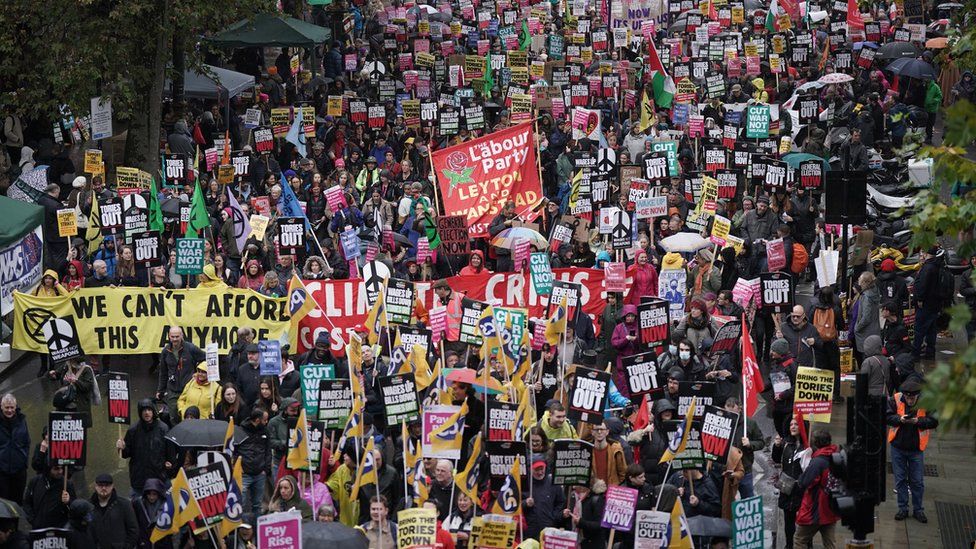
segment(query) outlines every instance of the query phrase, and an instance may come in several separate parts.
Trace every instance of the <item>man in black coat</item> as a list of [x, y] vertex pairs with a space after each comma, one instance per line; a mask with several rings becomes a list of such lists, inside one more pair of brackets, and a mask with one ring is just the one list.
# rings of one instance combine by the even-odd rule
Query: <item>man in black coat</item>
[[[492, 221], [489, 227], [489, 233], [492, 238], [504, 230], [514, 226], [516, 205], [514, 201], [509, 200], [505, 204], [501, 211]], [[511, 251], [505, 248], [495, 247], [496, 258], [496, 272], [508, 272], [512, 270], [513, 266], [511, 255]]]
[[0, 497], [20, 504], [23, 498], [27, 477], [28, 462], [30, 453], [30, 438], [26, 417], [21, 411], [14, 396], [8, 392], [0, 401]]
[[45, 193], [38, 198], [37, 204], [44, 208], [43, 238], [46, 246], [45, 266], [59, 272], [61, 267], [67, 258], [68, 242], [67, 237], [61, 236], [58, 229], [57, 211], [65, 207], [59, 200], [60, 188], [55, 182], [47, 186]]
[[250, 416], [240, 425], [248, 436], [235, 447], [235, 454], [241, 458], [243, 478], [242, 494], [253, 513], [259, 514], [265, 489], [265, 481], [271, 470], [272, 459], [270, 441], [267, 430], [268, 415], [265, 410], [257, 408], [252, 410]]
[[113, 478], [107, 472], [97, 475], [95, 482], [95, 493], [91, 496], [90, 500], [94, 508], [89, 529], [94, 538], [97, 549], [127, 549], [136, 546], [138, 529], [134, 512], [129, 500], [119, 498], [114, 487]]
[[64, 478], [66, 467], [59, 465], [47, 465], [44, 471], [33, 478], [28, 484], [24, 499], [23, 509], [27, 519], [33, 529], [56, 527], [61, 528], [68, 520], [68, 505], [75, 497], [75, 489], [72, 481], [68, 479], [66, 490]]
[[560, 526], [564, 521], [565, 496], [562, 487], [554, 485], [546, 470], [547, 466], [545, 456], [537, 453], [533, 458], [531, 464], [531, 476], [529, 480], [531, 486], [523, 490], [524, 501], [523, 506], [526, 522], [525, 539], [536, 539], [545, 528]]
[[917, 306], [914, 345], [914, 355], [930, 359], [935, 357], [938, 330], [936, 322], [944, 304], [940, 296], [940, 275], [944, 265], [943, 259], [936, 254], [940, 251], [936, 246], [920, 254], [923, 263], [914, 284], [914, 294]]
[[162, 349], [159, 362], [159, 374], [156, 393], [156, 399], [165, 399], [167, 405], [171, 411], [177, 410], [177, 401], [183, 390], [192, 377], [197, 364], [206, 360], [205, 352], [192, 343], [185, 341], [182, 329], [174, 326], [169, 329], [169, 341]]
[[142, 493], [145, 483], [149, 479], [159, 479], [166, 478], [166, 470], [172, 465], [167, 459], [168, 446], [165, 441], [165, 437], [168, 431], [168, 426], [158, 419], [156, 409], [150, 399], [144, 399], [137, 402], [139, 421], [127, 429], [124, 439], [117, 441], [117, 448], [122, 451], [122, 457], [129, 459], [129, 474], [131, 490], [131, 496], [135, 497]]

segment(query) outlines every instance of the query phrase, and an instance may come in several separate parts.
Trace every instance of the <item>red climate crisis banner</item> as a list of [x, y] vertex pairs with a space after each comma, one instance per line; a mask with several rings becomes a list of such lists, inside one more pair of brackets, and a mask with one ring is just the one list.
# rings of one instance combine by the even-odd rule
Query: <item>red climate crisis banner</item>
[[446, 215], [465, 215], [471, 237], [488, 237], [488, 226], [507, 200], [514, 200], [516, 204], [516, 215], [526, 222], [534, 218], [531, 211], [541, 201], [542, 195], [531, 123], [525, 123], [438, 151], [433, 153], [433, 162], [440, 186]]
[[[348, 335], [357, 324], [365, 324], [368, 309], [362, 280], [305, 280], [304, 284], [319, 306], [301, 321], [298, 337], [298, 352], [305, 352], [312, 347], [316, 335], [323, 330], [328, 330], [332, 337], [332, 349], [335, 353], [343, 348], [342, 340], [348, 341]], [[446, 279], [450, 287], [469, 298], [506, 307], [528, 307], [530, 317], [544, 318], [548, 297], [536, 294], [528, 276], [520, 273], [483, 273], [479, 275], [454, 276]], [[582, 286], [581, 298], [584, 312], [597, 319], [606, 305], [603, 286], [604, 271], [600, 269], [565, 268], [553, 270], [555, 280], [578, 283]], [[434, 293], [429, 282], [415, 282], [414, 286], [417, 297], [429, 311], [433, 306]], [[594, 322], [596, 329], [600, 322]]]

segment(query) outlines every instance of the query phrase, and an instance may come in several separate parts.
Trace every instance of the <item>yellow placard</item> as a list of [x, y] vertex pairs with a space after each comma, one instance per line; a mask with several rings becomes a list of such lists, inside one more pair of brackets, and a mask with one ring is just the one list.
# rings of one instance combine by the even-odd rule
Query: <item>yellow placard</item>
[[743, 239], [730, 234], [725, 236], [726, 243], [726, 247], [732, 246], [736, 251], [738, 253], [742, 251], [744, 243], [744, 239]]
[[418, 33], [422, 35], [426, 35], [430, 34], [430, 24], [428, 20], [419, 20], [418, 23]]
[[232, 184], [236, 174], [236, 170], [232, 163], [218, 166], [217, 173], [217, 180], [219, 184], [224, 185]]
[[90, 149], [85, 151], [84, 158], [84, 171], [93, 175], [103, 174], [102, 162], [103, 155], [101, 150], [95, 149]]
[[753, 43], [747, 43], [744, 47], [745, 57], [754, 57], [758, 56], [758, 45]]
[[[15, 292], [13, 348], [43, 353], [49, 353], [39, 323], [51, 317], [73, 316], [82, 348], [90, 354], [141, 354], [156, 353], [167, 343], [169, 328], [175, 326], [182, 327], [187, 340], [202, 348], [211, 342], [216, 343], [221, 354], [226, 354], [236, 340], [238, 328], [247, 326], [257, 330], [256, 340], [278, 340], [287, 333], [290, 322], [287, 298], [270, 298], [253, 291], [221, 286], [185, 290], [165, 290], [154, 288], [81, 288], [65, 296], [41, 297]], [[46, 315], [36, 315], [35, 310], [46, 311]]]
[[418, 67], [432, 68], [435, 63], [435, 59], [434, 55], [426, 52], [421, 52], [416, 54], [415, 63]]
[[718, 180], [707, 175], [703, 177], [700, 202], [696, 211], [710, 215], [714, 215], [718, 196], [718, 189], [719, 185]]
[[711, 236], [718, 240], [725, 242], [727, 242], [731, 228], [731, 221], [728, 219], [720, 215], [714, 215]]
[[543, 78], [545, 74], [545, 63], [540, 61], [533, 61], [530, 67], [530, 76], [535, 79]]
[[335, 117], [341, 117], [343, 113], [343, 101], [342, 96], [329, 96], [327, 102], [327, 115]]
[[786, 44], [785, 37], [781, 35], [774, 35], [771, 41], [771, 45], [773, 52], [780, 55], [784, 53], [786, 49]]
[[251, 228], [251, 234], [257, 241], [263, 241], [265, 236], [266, 230], [269, 223], [269, 217], [258, 214], [252, 214], [249, 220]]
[[286, 107], [284, 108], [271, 108], [271, 114], [270, 121], [273, 128], [273, 132], [276, 137], [286, 135], [290, 124], [290, 109]]
[[529, 81], [529, 72], [527, 67], [523, 66], [511, 67], [511, 78], [512, 82], [521, 85], [528, 85]]
[[508, 51], [506, 55], [506, 63], [509, 68], [524, 68], [528, 66], [527, 52], [518, 50]]
[[803, 413], [805, 418], [812, 422], [820, 422], [829, 423], [831, 416], [834, 375], [833, 371], [807, 367], [798, 367], [796, 377], [796, 386], [794, 392], [794, 413]]
[[790, 136], [783, 136], [781, 138], [778, 151], [780, 155], [786, 155], [790, 150], [792, 142]]
[[150, 174], [136, 168], [128, 167], [116, 167], [116, 184], [117, 188], [132, 188], [149, 189], [152, 177]]
[[433, 547], [436, 543], [437, 519], [436, 510], [429, 508], [412, 508], [399, 511], [397, 515], [397, 524], [398, 528], [397, 539], [397, 549], [408, 549], [416, 547]]
[[850, 347], [842, 347], [839, 349], [840, 365], [840, 372], [843, 374], [847, 374], [853, 372], [854, 364], [853, 349]]
[[585, 46], [581, 48], [580, 55], [581, 59], [584, 63], [588, 63], [592, 62], [593, 58], [593, 50], [591, 46]]
[[66, 209], [60, 209], [56, 211], [59, 235], [59, 236], [64, 237], [74, 236], [78, 234], [77, 221], [77, 217], [74, 209], [68, 208]]
[[300, 59], [297, 54], [290, 57], [290, 70], [293, 76], [297, 74], [299, 70], [300, 66]]
[[735, 6], [731, 8], [731, 23], [734, 25], [738, 25], [744, 23], [744, 8], [740, 6], [735, 8]]
[[484, 517], [479, 517], [472, 518], [472, 525], [469, 543], [469, 547], [501, 549], [506, 549], [514, 546], [515, 526], [515, 522], [485, 521]]

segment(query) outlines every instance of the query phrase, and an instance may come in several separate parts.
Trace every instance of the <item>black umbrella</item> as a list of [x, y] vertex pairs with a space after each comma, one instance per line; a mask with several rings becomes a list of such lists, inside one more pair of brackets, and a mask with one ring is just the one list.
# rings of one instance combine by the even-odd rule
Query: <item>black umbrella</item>
[[19, 506], [15, 502], [5, 499], [0, 498], [0, 519], [17, 519], [22, 518], [23, 514]]
[[394, 241], [406, 247], [413, 247], [414, 245], [407, 236], [401, 234], [393, 231], [392, 236]]
[[302, 526], [302, 547], [340, 547], [344, 549], [368, 549], [369, 544], [367, 539], [361, 531], [352, 528], [338, 522], [304, 522]]
[[[223, 447], [228, 423], [220, 420], [200, 419], [198, 420], [186, 420], [169, 430], [165, 437], [181, 447], [206, 448]], [[234, 434], [235, 443], [242, 442], [246, 437], [244, 431], [236, 426]]]
[[886, 69], [897, 75], [909, 78], [935, 80], [937, 77], [934, 67], [929, 63], [920, 59], [908, 58], [902, 58], [894, 61], [887, 66]]
[[687, 17], [689, 12], [687, 11], [677, 16], [668, 28], [668, 33], [679, 32], [685, 32], [687, 29]]
[[918, 56], [920, 52], [916, 46], [910, 42], [890, 42], [881, 46], [876, 53], [876, 58], [882, 60], [893, 60], [903, 58], [914, 58]]
[[698, 515], [687, 518], [689, 531], [693, 536], [712, 537], [718, 537], [727, 538], [731, 537], [731, 521], [721, 518]]

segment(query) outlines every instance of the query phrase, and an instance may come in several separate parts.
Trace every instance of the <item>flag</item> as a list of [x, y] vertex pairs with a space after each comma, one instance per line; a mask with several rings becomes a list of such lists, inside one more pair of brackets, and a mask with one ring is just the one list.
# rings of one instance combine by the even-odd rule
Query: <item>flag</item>
[[631, 417], [632, 429], [635, 431], [643, 429], [650, 424], [650, 420], [649, 401], [648, 394], [644, 394], [640, 405], [637, 411], [638, 412]]
[[523, 441], [528, 432], [536, 423], [537, 413], [533, 408], [531, 400], [528, 393], [529, 389], [524, 386], [519, 395], [519, 402], [512, 429], [513, 440], [518, 441]]
[[794, 417], [798, 425], [798, 434], [803, 448], [808, 448], [809, 446], [808, 436], [804, 419], [804, 415], [800, 412], [796, 412]]
[[425, 235], [428, 241], [429, 249], [432, 250], [436, 250], [442, 243], [436, 223], [430, 214], [429, 208], [424, 215], [424, 225]]
[[228, 427], [225, 434], [223, 446], [223, 452], [229, 456], [233, 456], [235, 449], [234, 434], [235, 428], [233, 416], [230, 416], [228, 423]]
[[414, 504], [419, 507], [423, 505], [429, 498], [429, 480], [422, 466], [420, 467], [414, 477], [414, 479], [411, 485], [414, 491]]
[[234, 227], [234, 235], [238, 251], [244, 251], [247, 239], [251, 232], [251, 228], [249, 219], [244, 213], [239, 202], [229, 187], [226, 187], [228, 196], [228, 207], [231, 211], [227, 222], [232, 222]]
[[297, 339], [300, 322], [313, 310], [317, 308], [317, 303], [310, 295], [302, 280], [298, 277], [296, 272], [295, 271], [289, 283], [288, 296], [288, 304], [290, 316], [290, 322], [289, 333], [290, 345], [292, 349], [297, 349]]
[[864, 20], [862, 15], [859, 10], [859, 5], [857, 0], [848, 0], [847, 5], [847, 18], [848, 34], [852, 34], [852, 31], [859, 30], [863, 31], [865, 28]]
[[571, 213], [575, 209], [580, 196], [581, 187], [583, 176], [583, 170], [579, 169], [574, 175], [571, 182], [571, 188], [568, 206]]
[[829, 42], [824, 44], [824, 46], [822, 54], [818, 64], [818, 70], [823, 71], [826, 66], [829, 56], [830, 50], [830, 46]]
[[88, 250], [95, 250], [101, 244], [102, 236], [101, 231], [99, 207], [97, 197], [92, 196], [92, 204], [89, 216], [88, 227], [85, 234], [85, 238]]
[[404, 370], [414, 373], [418, 391], [424, 390], [434, 382], [435, 377], [426, 358], [426, 351], [418, 344], [414, 344], [400, 373]]
[[357, 501], [360, 488], [365, 485], [371, 484], [376, 485], [378, 484], [376, 467], [373, 452], [375, 449], [374, 437], [369, 437], [364, 450], [359, 467], [357, 468], [356, 477], [350, 495], [350, 501]]
[[684, 452], [690, 433], [696, 407], [697, 397], [693, 397], [686, 414], [684, 423], [678, 425], [678, 429], [672, 436], [669, 442], [669, 446], [660, 459], [659, 463], [666, 463], [672, 461], [676, 455]]
[[478, 492], [478, 464], [482, 456], [481, 447], [481, 436], [475, 438], [473, 447], [464, 470], [455, 475], [455, 483], [460, 491], [465, 494], [474, 502], [479, 501]]
[[194, 192], [192, 197], [189, 220], [187, 224], [186, 235], [187, 238], [205, 238], [203, 231], [211, 227], [211, 219], [209, 215], [202, 190], [198, 180], [194, 188]]
[[231, 478], [228, 485], [227, 496], [225, 502], [225, 508], [220, 526], [220, 538], [226, 537], [242, 524], [243, 506], [243, 493], [242, 493], [243, 481], [242, 464], [240, 456], [235, 461]]
[[516, 456], [511, 469], [498, 492], [497, 497], [493, 505], [492, 513], [518, 516], [521, 512], [521, 456]]
[[653, 126], [655, 118], [654, 113], [654, 104], [646, 89], [643, 92], [640, 110], [640, 120], [638, 128], [641, 133], [645, 132], [649, 128]]
[[[409, 436], [405, 422], [401, 424], [402, 432], [402, 438], [404, 446], [404, 474], [408, 485], [413, 488], [415, 500], [422, 493], [424, 502], [428, 496], [427, 488], [421, 480], [425, 475], [422, 465], [422, 446], [420, 440], [415, 440]], [[423, 501], [416, 503], [422, 505]], [[421, 490], [419, 485], [423, 485]]]
[[749, 328], [746, 319], [745, 314], [743, 314], [742, 321], [742, 346], [743, 366], [742, 370], [743, 380], [743, 390], [745, 394], [745, 398], [744, 402], [746, 417], [751, 417], [756, 411], [758, 407], [758, 397], [765, 389], [762, 379], [762, 377], [749, 333]]
[[[361, 398], [354, 398], [351, 411], [348, 417], [338, 444], [337, 449], [340, 450], [344, 448], [346, 440], [351, 437], [359, 437], [363, 435], [363, 404], [365, 401], [365, 397]], [[356, 394], [354, 390], [353, 394]]]
[[485, 59], [485, 70], [482, 78], [483, 86], [483, 95], [486, 97], [490, 97], [492, 88], [494, 87], [495, 83], [493, 72], [491, 65], [491, 56], [490, 52], [486, 52]]
[[545, 336], [546, 342], [550, 345], [557, 345], [561, 335], [565, 334], [567, 327], [567, 321], [568, 317], [567, 310], [567, 297], [564, 295], [553, 311], [552, 316], [546, 321]]
[[681, 502], [681, 498], [677, 498], [671, 513], [670, 518], [669, 538], [667, 548], [670, 549], [694, 549], [694, 544], [691, 535], [687, 519]]
[[286, 466], [290, 469], [300, 469], [309, 467], [309, 451], [307, 435], [308, 435], [305, 412], [305, 408], [302, 407], [297, 421], [295, 429], [290, 432], [289, 437], [286, 461]]
[[528, 49], [531, 44], [532, 38], [527, 23], [527, 21], [523, 20], [521, 32], [522, 36], [520, 43], [520, 50], [524, 51]]
[[294, 112], [294, 118], [291, 127], [285, 137], [286, 141], [294, 144], [298, 152], [302, 158], [307, 157], [306, 143], [306, 139], [304, 131], [303, 116], [303, 108], [299, 107]]
[[149, 214], [148, 223], [148, 230], [157, 231], [161, 234], [165, 231], [165, 227], [161, 207], [159, 200], [155, 178], [153, 177], [150, 181]]
[[430, 433], [430, 437], [431, 449], [435, 452], [440, 452], [454, 450], [460, 450], [462, 442], [462, 435], [465, 421], [465, 417], [468, 412], [467, 400], [465, 400], [458, 411], [453, 414], [442, 424], [433, 429]]
[[389, 329], [389, 325], [385, 308], [385, 301], [384, 297], [386, 290], [386, 281], [385, 279], [383, 285], [366, 319], [366, 327], [368, 331], [367, 340], [372, 346], [378, 343], [381, 332], [383, 328]]
[[193, 496], [190, 490], [185, 471], [182, 467], [172, 483], [170, 490], [164, 497], [163, 507], [157, 519], [150, 537], [150, 542], [155, 543], [167, 536], [177, 534], [182, 526], [196, 517], [202, 514], [197, 502]]
[[661, 61], [653, 41], [648, 41], [649, 54], [647, 68], [648, 68], [654, 93], [654, 101], [657, 106], [661, 108], [670, 108], [676, 91], [675, 83], [671, 77], [666, 71]]

